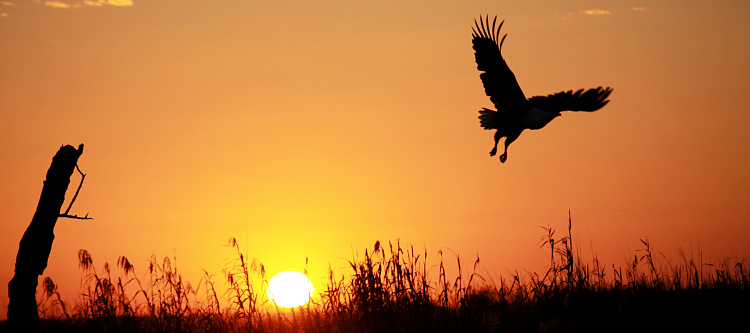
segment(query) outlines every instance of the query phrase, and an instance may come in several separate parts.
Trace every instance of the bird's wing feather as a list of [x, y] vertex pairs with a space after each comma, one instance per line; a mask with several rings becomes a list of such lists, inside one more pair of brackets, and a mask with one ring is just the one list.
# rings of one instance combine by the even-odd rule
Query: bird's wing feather
[[484, 21], [480, 18], [479, 23], [475, 22], [476, 29], [473, 27], [472, 41], [478, 70], [483, 71], [480, 75], [486, 93], [499, 111], [512, 111], [519, 112], [526, 111], [527, 101], [514, 75], [501, 55], [501, 50], [502, 44], [507, 34], [502, 39], [498, 45], [499, 32], [504, 22], [503, 20], [495, 30], [496, 22], [496, 16], [491, 25], [487, 16]]
[[585, 111], [590, 112], [595, 111], [603, 107], [609, 102], [608, 97], [612, 91], [612, 88], [608, 88], [597, 87], [599, 88], [590, 89], [584, 92], [584, 88], [577, 91], [560, 92], [544, 96], [534, 96], [529, 99], [531, 106], [547, 112], [560, 111]]

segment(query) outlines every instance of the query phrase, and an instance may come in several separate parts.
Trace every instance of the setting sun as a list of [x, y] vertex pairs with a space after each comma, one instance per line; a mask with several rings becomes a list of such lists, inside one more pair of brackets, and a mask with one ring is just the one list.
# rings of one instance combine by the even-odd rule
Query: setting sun
[[314, 292], [314, 288], [312, 282], [302, 273], [295, 271], [286, 271], [277, 274], [268, 282], [267, 296], [277, 305], [283, 307], [293, 307], [303, 305], [307, 303]]

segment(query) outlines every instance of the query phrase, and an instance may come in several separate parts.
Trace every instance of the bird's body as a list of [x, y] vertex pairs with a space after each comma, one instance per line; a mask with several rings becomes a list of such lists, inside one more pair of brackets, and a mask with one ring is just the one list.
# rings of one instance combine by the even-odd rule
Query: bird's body
[[514, 75], [503, 58], [500, 51], [506, 35], [498, 42], [500, 29], [504, 21], [495, 30], [496, 18], [490, 26], [488, 17], [483, 21], [475, 22], [476, 29], [473, 28], [473, 45], [478, 70], [483, 71], [480, 75], [486, 93], [494, 104], [497, 110], [493, 110], [485, 108], [479, 111], [480, 125], [486, 130], [495, 129], [495, 144], [489, 156], [495, 156], [500, 138], [505, 137], [505, 151], [500, 157], [501, 162], [505, 162], [507, 158], [507, 148], [526, 129], [541, 129], [556, 117], [560, 116], [560, 111], [596, 111], [608, 103], [607, 98], [613, 89], [599, 87], [594, 89], [562, 92], [545, 96], [537, 96], [527, 99], [523, 93]]

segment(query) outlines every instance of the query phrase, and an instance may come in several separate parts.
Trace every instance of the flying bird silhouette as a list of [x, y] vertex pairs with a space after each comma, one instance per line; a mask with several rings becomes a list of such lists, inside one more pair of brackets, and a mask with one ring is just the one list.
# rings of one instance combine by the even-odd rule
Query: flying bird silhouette
[[486, 93], [495, 106], [496, 110], [484, 108], [479, 111], [480, 126], [487, 130], [496, 129], [494, 146], [489, 155], [495, 157], [499, 140], [505, 136], [505, 152], [499, 157], [502, 163], [506, 162], [508, 146], [517, 139], [524, 129], [538, 130], [542, 128], [555, 118], [561, 115], [560, 111], [595, 111], [606, 105], [612, 89], [599, 87], [585, 91], [581, 89], [575, 92], [571, 90], [543, 96], [535, 96], [527, 99], [520, 87], [515, 76], [508, 66], [501, 54], [501, 48], [507, 34], [498, 42], [500, 32], [504, 19], [495, 30], [497, 17], [493, 20], [491, 28], [488, 15], [483, 22], [480, 16], [479, 23], [475, 20], [476, 29], [472, 27], [473, 47], [478, 70], [483, 72], [480, 76]]

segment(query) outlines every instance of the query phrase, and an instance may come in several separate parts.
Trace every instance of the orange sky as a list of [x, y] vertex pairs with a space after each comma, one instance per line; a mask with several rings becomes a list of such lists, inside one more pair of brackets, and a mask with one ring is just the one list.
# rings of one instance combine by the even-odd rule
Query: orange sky
[[[47, 275], [54, 279], [70, 302], [78, 292], [77, 250], [90, 250], [97, 268], [123, 254], [143, 272], [152, 253], [160, 257], [176, 252], [181, 273], [196, 284], [203, 267], [221, 280], [221, 268], [231, 251], [223, 246], [233, 235], [250, 256], [260, 258], [269, 273], [304, 269], [306, 256], [314, 283], [325, 276], [329, 264], [342, 269], [353, 254], [376, 242], [399, 239], [433, 255], [449, 247], [470, 264], [478, 253], [485, 275], [504, 274], [509, 270], [541, 270], [548, 261], [547, 251], [539, 248], [543, 224], [565, 231], [568, 210], [572, 210], [574, 234], [585, 257], [594, 249], [603, 263], [620, 265], [641, 246], [638, 238], [649, 237], [656, 249], [672, 259], [680, 246], [706, 257], [747, 256], [750, 252], [750, 131], [750, 93], [750, 3], [743, 1], [513, 1], [331, 1], [327, 2], [170, 0], [30, 1], [0, 1], [0, 235], [0, 318], [6, 317], [7, 289], [20, 239], [33, 214], [50, 160], [61, 144], [86, 144], [79, 165], [88, 177], [72, 213], [90, 213], [94, 221], [59, 220]], [[600, 86], [613, 86], [610, 105], [595, 113], [566, 113], [539, 131], [526, 131], [510, 148], [507, 164], [489, 157], [493, 133], [479, 128], [478, 109], [492, 106], [481, 85], [471, 46], [472, 19], [487, 13], [506, 20], [503, 54], [527, 96]]]

